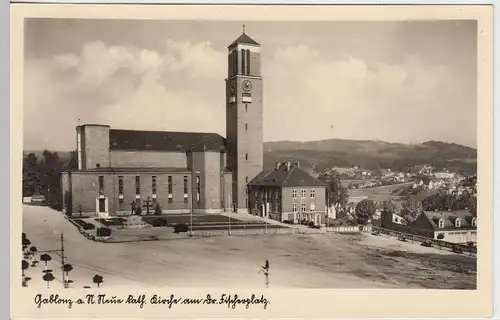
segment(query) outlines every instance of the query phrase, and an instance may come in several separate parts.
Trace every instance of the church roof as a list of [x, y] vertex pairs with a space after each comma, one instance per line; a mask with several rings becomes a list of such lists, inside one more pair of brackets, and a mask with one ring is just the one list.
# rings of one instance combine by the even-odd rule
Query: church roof
[[260, 46], [260, 44], [254, 40], [245, 33], [242, 33], [239, 38], [237, 38], [231, 45], [227, 46], [230, 47], [234, 46], [238, 44], [246, 44]]
[[279, 169], [267, 170], [260, 172], [255, 178], [250, 181], [249, 186], [264, 186], [287, 187], [307, 187], [320, 186], [324, 187], [326, 185], [324, 183], [308, 174], [308, 173], [296, 166], [291, 166], [288, 171], [286, 164], [282, 164]]
[[178, 152], [197, 151], [214, 151], [225, 152], [225, 139], [218, 134], [214, 133], [179, 132], [157, 131], [144, 131], [132, 130], [112, 129], [109, 132], [110, 146], [110, 150], [160, 151], [174, 151]]

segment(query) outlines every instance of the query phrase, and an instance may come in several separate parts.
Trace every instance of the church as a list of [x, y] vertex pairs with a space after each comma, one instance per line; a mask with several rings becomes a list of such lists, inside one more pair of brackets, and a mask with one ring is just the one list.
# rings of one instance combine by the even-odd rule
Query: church
[[[62, 181], [63, 210], [68, 214], [93, 214], [103, 217], [135, 213], [139, 207], [142, 214], [161, 210], [163, 214], [201, 213], [214, 214], [225, 212], [252, 213], [283, 221], [319, 221], [319, 215], [325, 212], [325, 185], [295, 165], [284, 164], [271, 171], [263, 171], [263, 80], [261, 76], [260, 44], [243, 32], [228, 48], [228, 71], [226, 80], [226, 138], [215, 133], [147, 131], [116, 129], [104, 124], [84, 124], [76, 127], [78, 170], [63, 172]], [[297, 190], [301, 190], [301, 197], [297, 197]]]
[[214, 133], [122, 130], [101, 124], [86, 124], [77, 126], [76, 131], [78, 170], [62, 172], [62, 188], [63, 206], [66, 213], [83, 213], [104, 216], [130, 213], [133, 208], [140, 207], [142, 212], [156, 208], [158, 204], [163, 213], [220, 213], [224, 211], [248, 212], [247, 184], [263, 170], [263, 81], [261, 76], [260, 44], [244, 33], [228, 46], [228, 72], [226, 80], [226, 139]]

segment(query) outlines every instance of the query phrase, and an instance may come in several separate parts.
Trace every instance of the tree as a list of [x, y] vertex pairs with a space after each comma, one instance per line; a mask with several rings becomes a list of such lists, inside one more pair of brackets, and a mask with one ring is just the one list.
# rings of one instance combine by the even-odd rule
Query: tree
[[155, 215], [160, 215], [162, 214], [162, 210], [160, 205], [159, 202], [156, 202], [155, 209]]
[[421, 202], [417, 200], [413, 199], [409, 199], [404, 202], [402, 206], [401, 213], [402, 217], [409, 222], [414, 222], [417, 218], [419, 214], [423, 212], [423, 207]]
[[78, 162], [77, 151], [75, 150], [70, 152], [70, 157], [69, 162], [65, 165], [66, 170], [77, 170], [78, 168]]
[[364, 199], [357, 203], [355, 210], [357, 219], [359, 224], [364, 224], [368, 223], [368, 220], [372, 219], [373, 216], [376, 210], [376, 206], [372, 200]]
[[25, 270], [29, 268], [29, 264], [26, 260], [22, 260], [22, 275], [24, 278], [25, 274]]
[[69, 191], [65, 191], [64, 196], [64, 201], [66, 212], [65, 212], [67, 216], [72, 216], [73, 210], [72, 196], [70, 192]]
[[25, 237], [22, 240], [22, 245], [23, 251], [27, 249], [31, 244], [31, 241]]
[[34, 246], [31, 246], [29, 249], [29, 251], [31, 255], [32, 259], [32, 264], [34, 261], [35, 257], [37, 250], [38, 249]]
[[329, 173], [324, 173], [318, 177], [319, 180], [326, 184], [327, 188], [326, 200], [329, 205], [335, 205], [339, 204], [342, 208], [347, 204], [349, 195], [347, 189], [342, 186], [339, 175], [337, 171], [332, 171]]
[[66, 281], [65, 286], [70, 283], [69, 276], [69, 271], [70, 273], [73, 269], [72, 265], [68, 263], [67, 263], [63, 265], [63, 270], [66, 274], [67, 279], [68, 278]]
[[35, 194], [38, 187], [40, 183], [40, 179], [38, 169], [38, 159], [34, 153], [30, 153], [25, 155], [23, 159], [22, 178], [22, 188], [23, 196], [31, 196]]
[[47, 288], [51, 287], [50, 286], [50, 282], [54, 280], [55, 278], [51, 272], [48, 272], [44, 274], [43, 279], [43, 280], [47, 282]]
[[95, 275], [94, 275], [93, 279], [93, 283], [97, 284], [98, 288], [100, 288], [100, 284], [103, 283], [103, 277], [97, 274]]
[[385, 200], [383, 203], [383, 208], [384, 212], [388, 212], [393, 213], [396, 211], [396, 206], [392, 200]]
[[135, 213], [136, 211], [136, 215], [140, 215], [142, 214], [142, 210], [140, 205], [137, 205], [136, 208]]
[[60, 160], [57, 152], [51, 152], [45, 149], [43, 153], [43, 158], [40, 162], [38, 166], [38, 171], [40, 175], [40, 183], [42, 188], [42, 192], [46, 200], [48, 205], [52, 208], [58, 210], [62, 209], [62, 198], [60, 184], [61, 171], [62, 171], [64, 165]]
[[40, 260], [44, 262], [45, 264], [45, 269], [47, 269], [47, 266], [48, 262], [52, 260], [51, 256], [48, 254], [45, 253], [40, 256]]

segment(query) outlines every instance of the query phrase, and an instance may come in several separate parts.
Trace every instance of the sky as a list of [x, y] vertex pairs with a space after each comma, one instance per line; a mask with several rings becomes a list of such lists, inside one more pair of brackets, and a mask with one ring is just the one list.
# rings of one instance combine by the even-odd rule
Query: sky
[[108, 124], [113, 128], [170, 131], [215, 132], [225, 137], [225, 78], [227, 74], [227, 46], [242, 33], [242, 24], [246, 24], [246, 33], [261, 44], [261, 60], [264, 85], [264, 141], [305, 141], [331, 139], [383, 140], [391, 142], [414, 143], [436, 140], [476, 147], [477, 91], [477, 26], [475, 21], [339, 22], [192, 21], [32, 19], [25, 22], [24, 98], [24, 149], [72, 150], [76, 148], [75, 127], [78, 123]]

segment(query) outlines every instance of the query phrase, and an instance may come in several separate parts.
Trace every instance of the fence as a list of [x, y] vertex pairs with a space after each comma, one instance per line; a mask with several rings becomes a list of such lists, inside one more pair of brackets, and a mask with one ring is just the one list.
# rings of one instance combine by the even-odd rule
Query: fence
[[477, 247], [460, 244], [453, 243], [431, 238], [419, 235], [408, 233], [401, 232], [384, 228], [372, 226], [372, 231], [377, 231], [382, 234], [398, 237], [403, 237], [412, 241], [423, 242], [430, 242], [433, 246], [437, 246], [440, 248], [447, 248], [452, 249], [457, 247], [461, 249], [465, 252], [474, 253], [472, 254], [477, 254]]
[[367, 232], [371, 232], [372, 230], [372, 226], [337, 226], [333, 227], [328, 227], [325, 229], [329, 232], [342, 233], [354, 233]]

